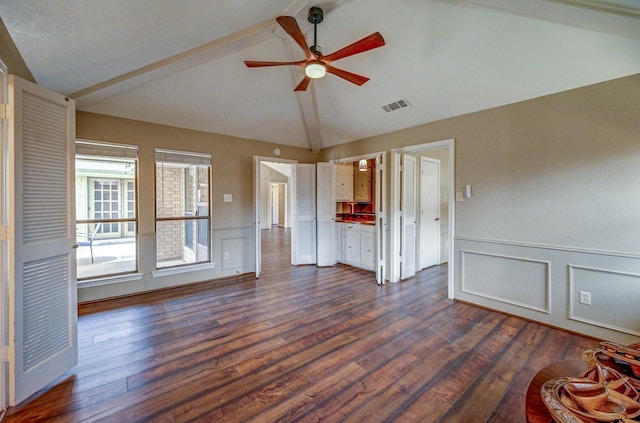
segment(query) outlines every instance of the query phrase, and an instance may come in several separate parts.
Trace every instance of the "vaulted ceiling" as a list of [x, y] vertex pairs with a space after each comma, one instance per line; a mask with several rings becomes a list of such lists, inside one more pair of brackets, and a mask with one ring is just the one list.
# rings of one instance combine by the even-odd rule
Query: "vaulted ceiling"
[[[46, 1], [4, 0], [0, 3], [0, 15], [38, 84], [75, 98], [80, 110], [307, 148], [315, 150], [454, 116], [567, 90], [640, 72], [640, 3], [634, 0], [340, 0], [326, 2], [295, 0], [50, 0]], [[310, 46], [313, 42], [313, 28], [306, 18], [310, 6], [323, 7], [325, 19], [318, 27], [318, 42], [326, 55], [378, 30], [384, 36], [386, 46], [334, 62], [334, 66], [371, 78], [359, 87], [332, 75], [313, 81], [306, 92], [292, 91], [304, 74], [301, 67], [246, 68], [244, 60], [287, 61], [304, 59], [303, 52], [275, 22], [277, 15], [295, 16]], [[408, 106], [387, 113], [382, 106], [404, 99]]]

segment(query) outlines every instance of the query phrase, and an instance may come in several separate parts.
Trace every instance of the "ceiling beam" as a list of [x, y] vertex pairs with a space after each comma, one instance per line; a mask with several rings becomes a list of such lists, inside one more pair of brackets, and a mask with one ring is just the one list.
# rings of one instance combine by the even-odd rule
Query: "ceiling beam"
[[[272, 18], [266, 21], [205, 44], [150, 64], [70, 94], [69, 97], [75, 99], [77, 108], [98, 102], [115, 95], [159, 78], [203, 64], [215, 59], [267, 40], [280, 28]], [[293, 0], [280, 14], [285, 15], [295, 15], [300, 13], [312, 4], [314, 0]], [[339, 0], [339, 4], [346, 0]]]
[[68, 95], [76, 101], [76, 105], [80, 107], [100, 101], [155, 79], [169, 75], [210, 61], [243, 48], [265, 41], [272, 37], [275, 21], [269, 20], [200, 46], [183, 52], [132, 71]]
[[297, 92], [298, 101], [301, 108], [311, 150], [314, 153], [319, 153], [322, 148], [322, 140], [320, 124], [318, 116], [318, 112], [315, 88], [313, 81], [306, 91], [301, 91]]

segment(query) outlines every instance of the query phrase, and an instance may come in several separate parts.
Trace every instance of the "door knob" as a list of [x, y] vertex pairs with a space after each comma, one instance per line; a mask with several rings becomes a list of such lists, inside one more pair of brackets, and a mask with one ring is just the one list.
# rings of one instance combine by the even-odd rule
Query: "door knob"
[[435, 218], [435, 221], [439, 221], [441, 219], [439, 218]]

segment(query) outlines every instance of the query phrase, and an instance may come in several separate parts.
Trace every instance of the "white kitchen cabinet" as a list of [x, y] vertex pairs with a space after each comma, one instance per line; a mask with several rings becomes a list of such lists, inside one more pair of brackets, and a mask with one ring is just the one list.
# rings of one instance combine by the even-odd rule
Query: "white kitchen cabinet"
[[371, 170], [365, 171], [359, 171], [355, 172], [354, 185], [354, 201], [360, 201], [367, 202], [371, 201]]
[[338, 164], [335, 166], [336, 182], [336, 202], [349, 202], [353, 201], [354, 193], [353, 165]]
[[345, 228], [344, 246], [345, 248], [345, 262], [352, 265], [359, 266], [360, 264], [360, 235], [359, 224], [347, 224]]
[[375, 270], [375, 256], [376, 258], [375, 249], [376, 238], [375, 235], [375, 226], [367, 225], [361, 225], [360, 236], [360, 267], [362, 267], [371, 270]]
[[375, 246], [376, 239], [375, 234], [375, 226], [371, 225], [356, 223], [340, 223], [338, 226], [338, 261], [350, 265], [371, 270], [375, 270], [376, 253]]
[[336, 244], [337, 248], [336, 261], [343, 263], [345, 262], [345, 254], [344, 252], [345, 248], [344, 243], [346, 223], [336, 223], [337, 231], [337, 240]]

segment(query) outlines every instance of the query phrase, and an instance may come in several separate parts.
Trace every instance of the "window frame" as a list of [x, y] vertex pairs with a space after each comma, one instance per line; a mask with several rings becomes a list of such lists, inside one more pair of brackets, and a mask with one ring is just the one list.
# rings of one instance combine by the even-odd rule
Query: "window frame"
[[[120, 237], [127, 233], [133, 239], [135, 254], [135, 264], [133, 269], [120, 272], [100, 274], [84, 277], [77, 277], [78, 285], [85, 283], [89, 284], [94, 281], [104, 279], [135, 274], [139, 272], [140, 263], [139, 246], [139, 216], [138, 207], [139, 167], [138, 146], [90, 140], [76, 139], [76, 144], [75, 160], [82, 159], [112, 161], [134, 162], [135, 168], [133, 175], [133, 187], [134, 191], [133, 200], [134, 204], [133, 217], [129, 217], [127, 190], [127, 184], [131, 179], [116, 177], [112, 178], [87, 176], [87, 202], [91, 202], [93, 188], [88, 185], [94, 180], [119, 180], [120, 184], [118, 187], [119, 197], [118, 201], [121, 207], [120, 214], [124, 217], [116, 218], [97, 219], [88, 213], [86, 219], [76, 219], [75, 226], [87, 224], [94, 230], [96, 224], [105, 224], [118, 223], [120, 227]], [[134, 223], [134, 231], [122, 230], [131, 223]], [[76, 211], [79, 198], [76, 198]], [[98, 239], [108, 239], [102, 237]]]
[[[154, 259], [156, 271], [164, 271], [179, 268], [185, 268], [210, 264], [213, 262], [212, 231], [212, 159], [210, 154], [188, 151], [173, 150], [158, 148], [154, 148], [154, 194], [155, 250]], [[165, 163], [178, 166], [183, 164], [185, 169], [195, 165], [198, 170], [202, 166], [206, 166], [207, 188], [206, 202], [195, 200], [196, 212], [191, 216], [185, 209], [183, 216], [159, 216], [158, 203], [158, 166]], [[180, 226], [184, 232], [184, 238], [181, 242], [181, 248], [188, 248], [194, 252], [196, 259], [192, 262], [171, 264], [159, 266], [162, 262], [158, 255], [158, 224], [162, 222], [184, 222]], [[207, 242], [207, 259], [198, 261], [198, 248], [200, 237], [200, 223], [204, 221], [208, 223], [206, 232]], [[195, 240], [195, 250], [185, 245], [188, 222], [195, 222], [196, 232], [191, 240]], [[186, 178], [184, 179], [182, 193], [183, 199], [186, 205], [188, 195]], [[199, 210], [202, 205], [206, 205], [207, 215], [200, 214]], [[195, 172], [195, 185], [200, 184], [199, 171]], [[196, 195], [198, 190], [196, 187]]]

